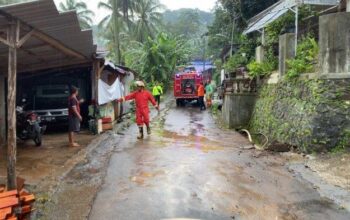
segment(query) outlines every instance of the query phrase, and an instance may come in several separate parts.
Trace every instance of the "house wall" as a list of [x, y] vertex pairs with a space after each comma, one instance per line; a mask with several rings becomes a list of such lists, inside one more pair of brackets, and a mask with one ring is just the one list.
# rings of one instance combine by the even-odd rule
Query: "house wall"
[[6, 139], [6, 112], [5, 107], [6, 109], [5, 101], [6, 97], [5, 96], [5, 79], [4, 75], [0, 73], [0, 146], [4, 144]]

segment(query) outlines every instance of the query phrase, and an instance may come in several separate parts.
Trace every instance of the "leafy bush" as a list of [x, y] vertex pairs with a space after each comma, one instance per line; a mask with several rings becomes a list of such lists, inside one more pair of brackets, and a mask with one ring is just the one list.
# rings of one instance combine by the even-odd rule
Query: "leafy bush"
[[241, 53], [237, 53], [230, 57], [229, 59], [224, 65], [225, 70], [229, 72], [231, 72], [235, 71], [238, 67], [244, 66], [246, 65], [248, 61], [246, 57], [242, 56], [242, 54]]
[[259, 62], [253, 61], [247, 65], [249, 71], [249, 75], [253, 78], [258, 76], [262, 76], [269, 75], [274, 69], [274, 64], [269, 62], [257, 63]]
[[304, 38], [299, 44], [297, 48], [297, 56], [293, 59], [287, 61], [288, 70], [286, 74], [286, 78], [289, 79], [294, 78], [300, 76], [300, 74], [310, 72], [314, 72], [319, 51], [319, 49], [318, 44], [314, 38], [308, 36], [308, 37]]

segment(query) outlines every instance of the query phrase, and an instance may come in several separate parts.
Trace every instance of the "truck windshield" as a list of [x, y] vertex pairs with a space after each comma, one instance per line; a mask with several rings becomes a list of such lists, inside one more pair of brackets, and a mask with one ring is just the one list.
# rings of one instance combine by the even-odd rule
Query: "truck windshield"
[[53, 85], [49, 86], [45, 85], [46, 86], [38, 86], [36, 89], [34, 105], [35, 110], [57, 109], [62, 109], [67, 108], [67, 101], [69, 94], [69, 89], [68, 85]]

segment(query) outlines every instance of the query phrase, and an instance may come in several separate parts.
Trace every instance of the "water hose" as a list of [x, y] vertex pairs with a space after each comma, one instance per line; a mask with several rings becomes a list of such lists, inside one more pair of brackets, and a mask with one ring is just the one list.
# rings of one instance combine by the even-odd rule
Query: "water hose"
[[262, 133], [261, 132], [257, 133], [256, 134], [264, 136], [264, 137], [266, 141], [262, 146], [260, 146], [254, 143], [254, 142], [250, 133], [247, 129], [243, 129], [239, 131], [246, 133], [251, 144], [253, 144], [254, 147], [259, 150], [264, 150], [269, 141], [268, 137]]

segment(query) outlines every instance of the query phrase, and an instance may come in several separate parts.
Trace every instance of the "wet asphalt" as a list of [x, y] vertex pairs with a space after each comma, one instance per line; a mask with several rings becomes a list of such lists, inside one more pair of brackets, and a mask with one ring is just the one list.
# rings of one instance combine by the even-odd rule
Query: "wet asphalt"
[[95, 199], [89, 216], [90, 220], [112, 219], [121, 220], [195, 219], [221, 220], [238, 219], [313, 219], [318, 220], [327, 219], [350, 219], [350, 215], [347, 211], [336, 205], [330, 200], [321, 196], [313, 186], [294, 173], [290, 171], [284, 158], [276, 154], [242, 149], [250, 145], [248, 140], [235, 131], [218, 128], [210, 113], [206, 111], [201, 112], [198, 108], [191, 106], [178, 108], [172, 103], [163, 109], [161, 113], [152, 120], [152, 134], [141, 141], [136, 139], [137, 127], [132, 125], [124, 134], [119, 136], [122, 140], [110, 159], [106, 176], [103, 184]]

